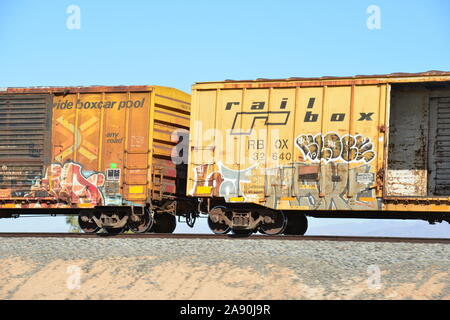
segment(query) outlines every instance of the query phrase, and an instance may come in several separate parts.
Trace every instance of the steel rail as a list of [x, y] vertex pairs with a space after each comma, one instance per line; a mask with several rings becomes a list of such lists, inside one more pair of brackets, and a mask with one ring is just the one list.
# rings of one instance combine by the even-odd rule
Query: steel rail
[[0, 238], [86, 238], [103, 239], [107, 238], [114, 239], [145, 239], [149, 238], [166, 239], [207, 239], [216, 240], [220, 239], [237, 240], [262, 240], [317, 241], [340, 241], [363, 242], [393, 242], [416, 243], [441, 243], [450, 244], [450, 238], [412, 238], [390, 237], [356, 236], [335, 236], [328, 235], [318, 236], [314, 235], [308, 236], [293, 236], [279, 235], [275, 236], [263, 235], [254, 235], [248, 236], [238, 235], [192, 234], [160, 234], [154, 233], [136, 234], [128, 233], [115, 235], [104, 233], [91, 234], [79, 233], [26, 233], [4, 232], [0, 234]]

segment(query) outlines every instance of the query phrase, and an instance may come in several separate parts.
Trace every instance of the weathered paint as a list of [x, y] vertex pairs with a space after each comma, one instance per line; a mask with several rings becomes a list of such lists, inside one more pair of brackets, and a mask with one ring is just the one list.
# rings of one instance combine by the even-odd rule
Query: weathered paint
[[430, 110], [430, 128], [429, 132], [430, 136], [430, 141], [428, 151], [428, 161], [430, 168], [430, 172], [429, 183], [430, 193], [437, 195], [446, 195], [450, 194], [450, 90], [447, 97], [435, 98], [431, 99]]
[[450, 113], [450, 108], [446, 107], [447, 98], [441, 97], [450, 97], [450, 87], [410, 84], [394, 85], [392, 90], [388, 164], [387, 168], [386, 195], [396, 197], [400, 196], [421, 197], [443, 196], [450, 195], [450, 180], [447, 176], [450, 149], [448, 149], [450, 139], [449, 122], [447, 118]]
[[[408, 142], [404, 137], [411, 132], [417, 133], [424, 132], [427, 127], [419, 125], [424, 113], [408, 111], [410, 120], [403, 123], [396, 118], [406, 111], [401, 107], [391, 111], [391, 98], [396, 106], [409, 105], [408, 99], [421, 106], [423, 101], [428, 106], [428, 99], [417, 101], [416, 97], [391, 97], [391, 85], [399, 83], [418, 83], [419, 88], [425, 83], [442, 83], [450, 81], [450, 72], [430, 72], [422, 74], [408, 74], [380, 76], [361, 76], [349, 78], [288, 79], [280, 80], [233, 81], [198, 83], [193, 86], [193, 101], [191, 121], [190, 152], [190, 164], [188, 172], [188, 194], [201, 197], [223, 197], [227, 201], [238, 198], [245, 202], [286, 210], [382, 210], [392, 206], [401, 211], [407, 209], [391, 202], [396, 200], [392, 196], [401, 197], [415, 196], [421, 199], [428, 199], [427, 177], [423, 172], [419, 162], [402, 152], [399, 148], [389, 149], [389, 144], [395, 146], [396, 139], [406, 146]], [[410, 152], [418, 152], [417, 157], [423, 160], [427, 155], [426, 144], [410, 146]], [[417, 164], [417, 171], [408, 167], [403, 173], [391, 164], [411, 161]], [[389, 130], [390, 116], [395, 123], [394, 130], [403, 130], [406, 125], [413, 125], [413, 129], [398, 135]], [[418, 203], [414, 210], [422, 211], [426, 208]], [[444, 205], [430, 206], [433, 210], [442, 210]], [[442, 197], [442, 203], [448, 206], [448, 197]], [[418, 133], [410, 139], [420, 139]]]
[[427, 166], [426, 155], [428, 132], [428, 115], [428, 100], [427, 89], [413, 86], [401, 86], [392, 90], [391, 101], [390, 123], [389, 150], [387, 177], [385, 187], [387, 196], [427, 196]]
[[[0, 190], [0, 194], [16, 197], [22, 197], [27, 194], [36, 179], [42, 179], [43, 173], [42, 166], [50, 161], [50, 152], [51, 146], [49, 142], [51, 137], [50, 123], [51, 121], [51, 108], [47, 108], [51, 101], [49, 96], [44, 94], [27, 95], [21, 94], [13, 95], [0, 95]], [[13, 191], [7, 191], [12, 184], [15, 186]]]
[[[0, 189], [0, 201], [5, 205], [14, 202], [21, 207], [24, 198], [30, 203], [34, 203], [38, 206], [57, 207], [65, 206], [74, 207], [93, 207], [97, 205], [107, 205], [142, 204], [149, 201], [152, 195], [184, 194], [184, 187], [176, 182], [185, 178], [182, 171], [171, 160], [171, 150], [178, 141], [174, 141], [172, 134], [175, 130], [189, 128], [190, 95], [175, 89], [155, 86], [132, 86], [130, 87], [76, 87], [54, 88], [10, 88], [0, 95], [0, 100], [19, 95], [29, 97], [46, 96], [49, 102], [48, 108], [51, 113], [51, 119], [48, 131], [52, 134], [45, 143], [48, 148], [48, 159], [41, 169], [46, 174], [35, 180], [26, 194], [16, 194], [17, 183], [10, 183], [8, 188]], [[12, 163], [13, 159], [5, 157], [0, 159], [0, 167], [6, 170]]]

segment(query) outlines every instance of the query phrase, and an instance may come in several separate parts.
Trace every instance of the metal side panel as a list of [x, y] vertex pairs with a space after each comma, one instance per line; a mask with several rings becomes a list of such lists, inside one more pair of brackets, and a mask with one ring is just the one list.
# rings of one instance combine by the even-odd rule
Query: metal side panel
[[20, 95], [12, 94], [10, 95], [0, 95], [0, 190], [9, 197], [23, 197], [30, 192], [32, 187], [37, 180], [41, 180], [44, 173], [44, 165], [49, 164], [50, 160], [50, 142], [51, 112], [52, 96], [47, 94], [34, 94]]
[[430, 136], [432, 140], [430, 144], [430, 158], [429, 162], [431, 175], [429, 183], [431, 192], [435, 195], [444, 196], [450, 195], [450, 98], [438, 98], [436, 99], [432, 99], [430, 104], [431, 108], [430, 113]]
[[394, 88], [391, 95], [391, 104], [389, 130], [388, 163], [387, 168], [387, 174], [385, 187], [387, 196], [398, 197], [425, 197], [427, 194], [427, 181], [428, 177], [427, 164], [427, 152], [429, 136], [429, 103], [428, 92], [425, 88], [417, 87], [404, 87], [400, 88]]

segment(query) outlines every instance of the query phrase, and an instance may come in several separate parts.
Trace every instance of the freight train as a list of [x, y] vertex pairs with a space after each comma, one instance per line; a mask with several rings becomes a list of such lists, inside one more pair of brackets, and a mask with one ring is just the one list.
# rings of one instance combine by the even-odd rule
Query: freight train
[[450, 72], [431, 71], [423, 73], [340, 77], [265, 79], [195, 83], [191, 95], [172, 88], [152, 86], [32, 88], [6, 88], [0, 95], [0, 217], [11, 217], [29, 213], [76, 214], [83, 232], [97, 232], [100, 228], [110, 233], [119, 233], [128, 229], [134, 232], [174, 232], [177, 217], [182, 218], [191, 226], [201, 214], [205, 214], [213, 233], [251, 234], [258, 231], [264, 234], [304, 234], [308, 226], [307, 216], [326, 218], [419, 219], [432, 223], [450, 221]]

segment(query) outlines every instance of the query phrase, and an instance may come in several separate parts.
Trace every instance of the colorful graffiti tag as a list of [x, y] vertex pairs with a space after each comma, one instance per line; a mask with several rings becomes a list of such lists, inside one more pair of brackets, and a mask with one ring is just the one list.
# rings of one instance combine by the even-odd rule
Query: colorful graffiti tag
[[105, 176], [103, 173], [83, 170], [82, 166], [80, 164], [72, 162], [67, 162], [62, 165], [58, 163], [51, 164], [47, 170], [42, 180], [37, 180], [31, 189], [31, 193], [35, 194], [39, 192], [46, 191], [50, 196], [62, 201], [65, 201], [71, 203], [85, 203], [100, 204], [104, 203], [104, 198], [101, 189], [104, 185], [105, 181]]
[[319, 162], [323, 160], [326, 162], [334, 161], [357, 162], [364, 162], [368, 163], [374, 159], [376, 154], [373, 148], [373, 144], [369, 138], [358, 134], [354, 136], [347, 134], [341, 137], [336, 133], [330, 132], [324, 135], [320, 133], [315, 135], [309, 134], [303, 134], [297, 137], [295, 142], [297, 147], [302, 151], [305, 160], [309, 160], [313, 162]]
[[239, 183], [247, 183], [251, 182], [251, 173], [253, 169], [257, 167], [257, 164], [245, 169], [239, 170], [233, 170], [227, 167], [220, 162], [219, 163], [219, 172], [223, 180], [219, 187], [219, 195], [225, 197], [230, 197], [239, 196], [240, 190], [242, 190]]
[[251, 176], [252, 170], [256, 168], [258, 164], [256, 164], [248, 168], [241, 170], [234, 170], [225, 166], [222, 162], [218, 162], [219, 172], [215, 171], [208, 174], [209, 165], [203, 165], [199, 166], [194, 169], [195, 174], [194, 181], [195, 181], [194, 186], [190, 193], [192, 195], [196, 193], [197, 188], [203, 186], [211, 188], [211, 191], [214, 195], [227, 198], [240, 196], [242, 192], [242, 188], [241, 183], [247, 183], [251, 182]]
[[374, 182], [374, 174], [370, 172], [371, 166], [366, 164], [353, 168], [349, 169], [347, 163], [337, 163], [331, 162], [325, 165], [315, 164], [295, 163], [291, 165], [271, 169], [272, 174], [266, 175], [267, 196], [266, 203], [269, 207], [277, 208], [281, 199], [285, 198], [289, 199], [289, 206], [294, 207], [308, 208], [310, 210], [374, 210], [378, 208], [379, 204], [376, 199], [375, 192], [371, 187]]
[[[303, 153], [303, 160], [283, 165], [257, 170], [258, 164], [239, 170], [233, 170], [219, 162], [215, 171], [213, 165], [202, 165], [195, 168], [194, 189], [190, 192], [194, 196], [197, 186], [207, 186], [212, 195], [225, 198], [228, 202], [231, 197], [244, 197], [245, 201], [263, 200], [266, 206], [277, 209], [282, 206], [293, 209], [298, 208], [310, 210], [378, 210], [380, 205], [373, 188], [375, 181], [375, 175], [370, 164], [376, 155], [373, 144], [370, 139], [361, 135], [348, 135], [340, 136], [332, 131], [326, 134], [304, 134], [297, 136], [296, 145]], [[355, 164], [360, 166], [349, 166], [349, 162]]]

